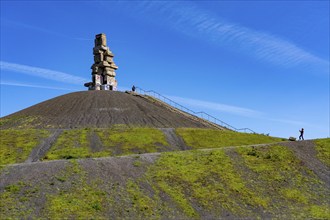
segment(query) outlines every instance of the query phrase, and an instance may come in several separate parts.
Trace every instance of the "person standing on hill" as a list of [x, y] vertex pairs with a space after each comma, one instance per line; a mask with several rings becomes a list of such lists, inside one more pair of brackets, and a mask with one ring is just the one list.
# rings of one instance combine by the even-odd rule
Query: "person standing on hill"
[[300, 129], [302, 130], [299, 130], [300, 133], [299, 140], [302, 140], [300, 139], [304, 140], [303, 133], [304, 135], [304, 128]]

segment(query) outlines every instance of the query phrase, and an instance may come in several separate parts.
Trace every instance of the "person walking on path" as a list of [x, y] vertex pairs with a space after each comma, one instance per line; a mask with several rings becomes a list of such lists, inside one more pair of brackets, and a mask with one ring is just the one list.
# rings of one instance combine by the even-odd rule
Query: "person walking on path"
[[135, 92], [136, 88], [133, 84], [132, 89], [132, 91]]
[[299, 140], [302, 140], [300, 139], [304, 140], [303, 133], [304, 135], [304, 128], [300, 129], [302, 130], [299, 130], [300, 133]]

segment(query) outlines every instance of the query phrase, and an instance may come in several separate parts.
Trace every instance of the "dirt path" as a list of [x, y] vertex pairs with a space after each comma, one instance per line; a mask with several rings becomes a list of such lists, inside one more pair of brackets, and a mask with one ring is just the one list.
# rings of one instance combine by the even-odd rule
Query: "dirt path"
[[180, 150], [187, 150], [191, 149], [185, 144], [183, 139], [180, 136], [176, 135], [175, 130], [174, 128], [160, 128], [160, 129], [164, 134], [170, 146], [171, 146], [175, 149]]
[[90, 148], [92, 151], [93, 152], [99, 152], [103, 150], [103, 145], [99, 137], [95, 132], [91, 132], [88, 138], [89, 138], [90, 144]]
[[60, 129], [56, 129], [55, 131], [54, 129], [49, 137], [44, 139], [38, 146], [34, 148], [28, 158], [25, 162], [25, 163], [29, 163], [38, 161], [46, 155], [46, 154], [58, 137], [62, 132], [64, 130]]

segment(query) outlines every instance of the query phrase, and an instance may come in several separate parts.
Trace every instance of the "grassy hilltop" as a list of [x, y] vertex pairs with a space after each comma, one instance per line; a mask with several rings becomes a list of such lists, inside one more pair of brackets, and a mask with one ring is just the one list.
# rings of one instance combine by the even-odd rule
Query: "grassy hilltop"
[[[145, 127], [114, 126], [106, 129], [88, 128], [84, 129], [62, 130], [45, 154], [39, 154], [41, 162], [25, 163], [37, 147], [53, 134], [53, 130], [28, 129], [24, 130], [14, 129], [1, 130], [0, 168], [0, 216], [4, 219], [16, 218], [101, 219], [162, 219], [269, 218], [292, 219], [329, 219], [330, 191], [329, 183], [330, 149], [330, 139], [296, 142], [282, 142], [282, 139], [255, 134], [246, 134], [221, 130], [190, 128], [178, 128], [172, 130], [178, 139], [172, 137], [167, 130]], [[176, 145], [173, 141], [183, 141]]]

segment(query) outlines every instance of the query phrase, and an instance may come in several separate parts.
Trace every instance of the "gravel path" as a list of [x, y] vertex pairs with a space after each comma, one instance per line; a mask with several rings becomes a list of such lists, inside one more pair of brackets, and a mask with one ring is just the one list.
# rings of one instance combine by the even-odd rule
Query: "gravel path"
[[95, 132], [91, 132], [88, 138], [89, 138], [90, 144], [90, 148], [92, 151], [93, 152], [99, 152], [103, 150], [103, 145], [99, 137]]
[[180, 150], [187, 150], [192, 149], [187, 146], [186, 145], [183, 139], [175, 133], [175, 129], [173, 128], [160, 128], [160, 129], [164, 134], [166, 138], [168, 143], [175, 149]]
[[64, 130], [58, 129], [55, 130], [54, 129], [49, 137], [44, 139], [38, 146], [34, 148], [28, 158], [25, 162], [25, 163], [29, 163], [38, 161], [43, 158], [61, 133]]

